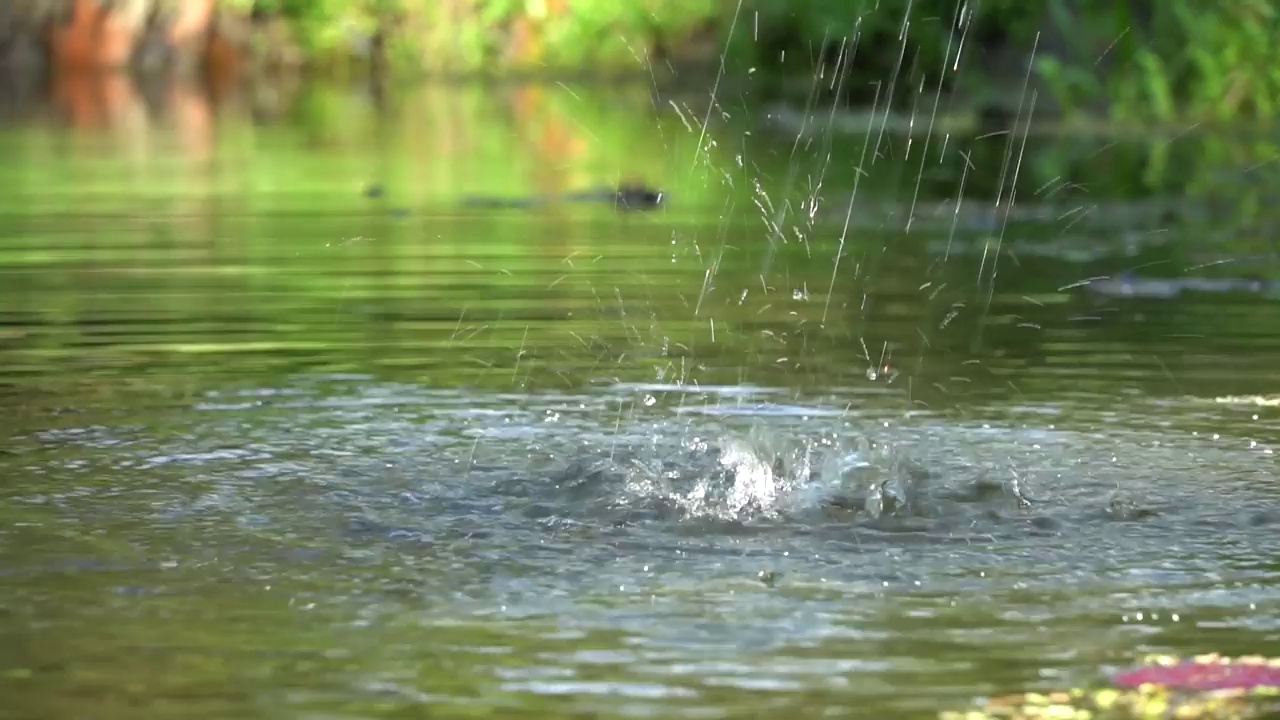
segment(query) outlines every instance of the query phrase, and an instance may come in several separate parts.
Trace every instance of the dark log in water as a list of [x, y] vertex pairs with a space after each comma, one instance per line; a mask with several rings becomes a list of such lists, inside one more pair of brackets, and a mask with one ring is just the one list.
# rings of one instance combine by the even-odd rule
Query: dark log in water
[[463, 206], [476, 207], [515, 208], [540, 206], [561, 203], [608, 203], [620, 210], [653, 210], [662, 207], [666, 201], [666, 194], [661, 190], [635, 184], [625, 184], [617, 188], [601, 188], [548, 195], [517, 197], [473, 196], [465, 198], [462, 202]]

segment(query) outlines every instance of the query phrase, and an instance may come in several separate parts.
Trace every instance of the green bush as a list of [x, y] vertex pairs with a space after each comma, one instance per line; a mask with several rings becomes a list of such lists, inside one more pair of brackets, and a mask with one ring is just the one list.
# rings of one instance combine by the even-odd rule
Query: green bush
[[[916, 0], [910, 3], [886, 3], [875, 0], [746, 0], [746, 9], [757, 22], [734, 38], [738, 61], [784, 78], [824, 70], [832, 73], [842, 42], [858, 41], [845, 83], [847, 101], [864, 104], [896, 77], [895, 98], [943, 83], [944, 91], [963, 78], [971, 95], [987, 96], [1020, 77], [1034, 47], [1034, 77], [1050, 91], [1055, 105], [1068, 114], [1104, 108], [1116, 119], [1139, 121], [1275, 119], [1280, 91], [1280, 53], [1273, 46], [1280, 34], [1280, 8], [1270, 0], [1225, 0], [1208, 4], [1199, 0], [992, 0], [964, 3], [947, 0]], [[964, 53], [958, 73], [953, 66], [960, 39], [958, 8], [965, 8]]]
[[[290, 22], [307, 57], [317, 61], [346, 54], [362, 43], [383, 23], [386, 30], [389, 55], [402, 69], [480, 72], [508, 70], [520, 66], [551, 70], [596, 69], [642, 69], [653, 46], [660, 40], [683, 35], [716, 16], [720, 3], [716, 0], [646, 0], [626, 3], [613, 0], [573, 0], [565, 4], [549, 0], [388, 0], [256, 0], [259, 11], [281, 15]], [[519, 40], [530, 40], [533, 51], [519, 57], [510, 51]], [[255, 6], [254, 0], [230, 0], [232, 6], [244, 11]], [[520, 23], [527, 32], [526, 38], [517, 38], [515, 30]]]
[[[863, 0], [416, 0], [257, 0], [256, 8], [287, 17], [306, 56], [318, 62], [358, 55], [381, 24], [392, 64], [405, 70], [496, 72], [523, 70], [647, 71], [655, 47], [678, 47], [707, 26], [720, 31], [713, 54], [725, 47], [731, 76], [765, 78], [767, 90], [804, 93], [817, 73], [833, 81], [839, 60], [847, 60], [839, 87], [832, 81], [816, 85], [821, 95], [858, 105], [892, 96], [895, 104], [912, 93], [955, 90], [963, 82], [965, 94], [980, 100], [1009, 91], [1011, 82], [1020, 84], [1030, 52], [1035, 49], [1034, 73], [1057, 107], [1068, 113], [1106, 108], [1115, 119], [1171, 121], [1189, 116], [1201, 121], [1222, 121], [1244, 117], [1273, 119], [1280, 110], [1280, 54], [1273, 46], [1280, 34], [1280, 10], [1272, 0], [973, 0], [914, 0], [908, 4]], [[226, 0], [233, 7], [247, 11], [255, 0]]]
[[1203, 121], [1226, 121], [1244, 118], [1274, 120], [1278, 110], [1275, 99], [1280, 91], [1280, 54], [1273, 45], [1280, 36], [1280, 11], [1270, 0], [1223, 0], [1213, 3], [1185, 0], [1118, 3], [1101, 0], [1052, 0], [1048, 6], [1061, 35], [1076, 42], [1079, 56], [1110, 38], [1109, 54], [1115, 56], [1106, 72], [1090, 72], [1088, 57], [1077, 57], [1073, 63], [1056, 58], [1041, 58], [1037, 68], [1064, 106], [1086, 105], [1091, 99], [1108, 98], [1114, 115], [1122, 119], [1171, 121], [1187, 118]]

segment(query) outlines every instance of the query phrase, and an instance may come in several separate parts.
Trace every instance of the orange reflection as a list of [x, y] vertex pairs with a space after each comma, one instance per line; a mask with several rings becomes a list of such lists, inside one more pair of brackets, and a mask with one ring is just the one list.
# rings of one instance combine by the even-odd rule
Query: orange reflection
[[578, 162], [587, 152], [589, 146], [584, 130], [569, 117], [558, 111], [548, 97], [548, 88], [538, 83], [514, 87], [510, 95], [510, 110], [523, 144], [533, 152], [538, 161], [533, 164], [533, 186], [545, 191], [560, 192], [572, 188], [579, 180], [571, 176], [572, 169], [579, 166]]
[[108, 6], [93, 0], [73, 0], [69, 22], [51, 27], [49, 37], [52, 64], [55, 74], [68, 71], [74, 72], [92, 69], [123, 67], [129, 60], [138, 34], [143, 24], [143, 17], [137, 12], [114, 11]]

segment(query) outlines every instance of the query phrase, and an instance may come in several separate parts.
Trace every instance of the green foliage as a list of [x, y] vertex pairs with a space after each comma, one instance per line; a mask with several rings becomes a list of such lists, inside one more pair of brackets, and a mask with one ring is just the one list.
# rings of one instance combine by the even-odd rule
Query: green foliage
[[[1035, 49], [1035, 77], [1066, 113], [1107, 109], [1116, 119], [1172, 121], [1189, 116], [1202, 121], [1223, 121], [1239, 117], [1274, 118], [1280, 110], [1280, 54], [1273, 46], [1280, 34], [1280, 8], [1269, 0], [1126, 0], [986, 0], [966, 3], [955, 0], [915, 0], [905, 4], [876, 0], [742, 0], [594, 0], [256, 0], [258, 9], [283, 15], [290, 22], [306, 55], [315, 59], [360, 56], [377, 27], [387, 30], [387, 50], [394, 65], [405, 68], [475, 72], [537, 69], [644, 70], [656, 45], [679, 45], [708, 23], [721, 31], [716, 50], [728, 46], [730, 69], [762, 71], [780, 87], [809, 88], [800, 80], [822, 70], [827, 78], [856, 42], [841, 91], [848, 102], [866, 103], [893, 84], [895, 102], [922, 88], [962, 89], [981, 100], [1021, 82], [1025, 58]], [[230, 7], [248, 11], [255, 0], [225, 0]], [[825, 95], [838, 94], [828, 83]], [[724, 37], [732, 25], [735, 37]]]
[[[428, 69], [483, 71], [519, 65], [546, 68], [598, 68], [640, 67], [657, 38], [680, 35], [715, 16], [721, 4], [716, 0], [647, 0], [622, 4], [613, 0], [573, 0], [563, 3], [547, 0], [277, 0], [258, 0], [257, 8], [289, 19], [305, 52], [312, 58], [347, 52], [367, 41], [382, 19], [387, 24], [389, 54], [395, 64]], [[230, 5], [243, 11], [255, 5], [253, 0], [230, 0]]]
[[[1071, 41], [1074, 58], [1044, 57], [1038, 61], [1038, 70], [1065, 108], [1084, 107], [1106, 98], [1116, 118], [1136, 121], [1153, 120], [1169, 122], [1188, 117], [1202, 121], [1225, 121], [1242, 118], [1273, 119], [1276, 115], [1275, 93], [1280, 92], [1280, 55], [1272, 45], [1280, 34], [1280, 11], [1267, 0], [1228, 0], [1210, 5], [1192, 0], [1140, 3], [1113, 3], [1097, 0], [1074, 2], [1051, 0], [1048, 12], [1061, 35]], [[1105, 68], [1094, 67], [1100, 46], [1110, 59]]]
[[[916, 0], [910, 3], [885, 3], [874, 0], [812, 0], [784, 3], [773, 0], [746, 0], [755, 23], [735, 49], [741, 61], [782, 76], [810, 73], [833, 64], [840, 42], [857, 37], [857, 49], [846, 84], [852, 102], [870, 101], [868, 86], [882, 89], [897, 73], [899, 94], [942, 82], [947, 90], [963, 75], [974, 94], [1021, 78], [1022, 60], [1010, 67], [1009, 58], [1027, 56], [1035, 49], [1035, 76], [1067, 114], [1106, 108], [1117, 119], [1137, 122], [1191, 118], [1201, 121], [1225, 121], [1242, 117], [1272, 119], [1280, 112], [1280, 54], [1273, 45], [1280, 36], [1280, 7], [1269, 0], [1225, 0], [1211, 4], [1196, 0], [1040, 0], [1034, 3], [1011, 0], [959, 3], [952, 0]], [[961, 33], [966, 46], [959, 73], [951, 71]]]
[[548, 46], [553, 49], [548, 58], [553, 64], [577, 65], [599, 62], [614, 66], [642, 61], [646, 54], [646, 42], [664, 33], [685, 31], [701, 20], [716, 16], [717, 4], [714, 0], [659, 0], [646, 3], [609, 0], [579, 0], [572, 5], [572, 12], [545, 18], [545, 36]]
[[837, 61], [847, 62], [848, 73], [843, 84], [847, 99], [854, 103], [869, 102], [893, 82], [896, 102], [913, 88], [949, 86], [956, 81], [955, 61], [964, 44], [966, 57], [973, 54], [973, 45], [991, 44], [990, 37], [1028, 36], [1038, 13], [1036, 4], [1009, 0], [990, 0], [980, 3], [958, 3], [953, 0], [917, 0], [907, 3], [888, 3], [877, 0], [804, 0], [784, 3], [773, 0], [746, 0], [742, 14], [752, 21], [741, 26], [732, 49], [737, 61], [791, 78], [809, 75], [820, 69], [833, 75]]

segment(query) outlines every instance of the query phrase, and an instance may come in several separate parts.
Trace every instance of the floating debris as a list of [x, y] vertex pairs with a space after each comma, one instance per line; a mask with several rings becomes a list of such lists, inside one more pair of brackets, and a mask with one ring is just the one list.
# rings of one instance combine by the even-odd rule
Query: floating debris
[[1280, 711], [1280, 659], [1255, 656], [1232, 658], [1213, 654], [1184, 659], [1167, 656], [1151, 656], [1141, 666], [1119, 673], [1112, 678], [1115, 687], [1044, 693], [1028, 693], [991, 698], [974, 710], [941, 712], [940, 720], [1043, 720], [1051, 718], [1078, 720], [1175, 718], [1179, 720], [1246, 720], [1276, 716]]
[[1222, 404], [1255, 405], [1262, 407], [1280, 407], [1280, 395], [1248, 395], [1246, 396], [1223, 396], [1214, 398], [1214, 402]]
[[1170, 278], [1143, 278], [1128, 272], [1114, 277], [1092, 279], [1085, 287], [1091, 292], [1099, 296], [1150, 299], [1170, 299], [1185, 292], [1206, 293], [1232, 293], [1274, 296], [1280, 293], [1280, 283], [1256, 278], [1212, 278], [1192, 277]]
[[1153, 656], [1147, 659], [1148, 664], [1113, 676], [1113, 683], [1123, 687], [1137, 687], [1148, 684], [1162, 685], [1186, 691], [1206, 691], [1236, 689], [1274, 688], [1280, 696], [1280, 658], [1268, 658], [1260, 656], [1249, 656], [1232, 659], [1215, 654], [1209, 654], [1185, 660], [1167, 656]]

